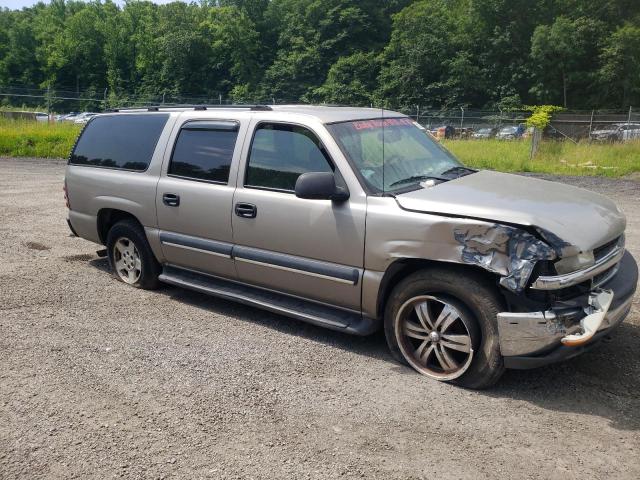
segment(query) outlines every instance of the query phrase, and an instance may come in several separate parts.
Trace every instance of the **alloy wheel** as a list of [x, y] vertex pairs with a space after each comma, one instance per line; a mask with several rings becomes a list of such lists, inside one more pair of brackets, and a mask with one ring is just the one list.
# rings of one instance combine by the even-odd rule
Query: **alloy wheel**
[[451, 380], [459, 377], [467, 370], [471, 363], [473, 356], [473, 340], [471, 336], [470, 319], [465, 318], [455, 306], [445, 299], [434, 296], [423, 295], [412, 298], [405, 302], [399, 310], [395, 323], [395, 332], [401, 352], [410, 365], [419, 372], [433, 378], [440, 380]]
[[142, 264], [139, 252], [134, 243], [129, 239], [125, 237], [120, 237], [115, 243], [113, 249], [113, 255], [114, 267], [120, 279], [124, 282], [130, 284], [135, 284], [139, 280], [142, 273]]

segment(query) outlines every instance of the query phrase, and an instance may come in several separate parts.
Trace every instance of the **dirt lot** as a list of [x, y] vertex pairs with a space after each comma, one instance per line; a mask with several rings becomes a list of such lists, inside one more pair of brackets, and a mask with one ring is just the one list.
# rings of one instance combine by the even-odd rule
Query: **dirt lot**
[[[392, 361], [381, 334], [363, 339], [321, 329], [251, 308], [167, 286], [158, 292], [137, 291], [111, 278], [106, 263], [95, 255], [96, 246], [68, 235], [62, 196], [63, 163], [57, 161], [0, 159], [0, 478], [336, 478], [534, 478], [583, 479], [640, 478], [640, 306], [636, 300], [635, 310], [613, 339], [574, 361], [533, 371], [508, 372], [496, 389], [484, 392], [467, 391], [429, 380]], [[612, 196], [628, 215], [628, 248], [640, 258], [640, 183], [597, 179], [562, 179]]]

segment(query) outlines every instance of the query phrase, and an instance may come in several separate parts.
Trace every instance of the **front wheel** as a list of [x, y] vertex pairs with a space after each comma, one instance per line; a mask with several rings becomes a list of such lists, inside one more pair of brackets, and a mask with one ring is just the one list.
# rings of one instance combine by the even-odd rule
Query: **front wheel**
[[501, 298], [496, 290], [485, 277], [465, 269], [452, 267], [447, 269], [440, 268], [420, 271], [407, 277], [396, 286], [389, 297], [385, 310], [385, 332], [388, 344], [394, 357], [400, 361], [408, 364], [420, 373], [437, 380], [451, 382], [469, 388], [485, 388], [495, 383], [505, 371], [499, 349], [496, 315], [503, 310]]

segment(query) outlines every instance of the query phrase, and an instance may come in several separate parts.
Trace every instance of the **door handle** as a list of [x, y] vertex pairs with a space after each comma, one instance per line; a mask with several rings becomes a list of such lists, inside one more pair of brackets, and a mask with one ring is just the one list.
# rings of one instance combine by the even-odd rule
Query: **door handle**
[[168, 206], [175, 207], [179, 206], [180, 204], [180, 199], [179, 195], [171, 193], [164, 193], [162, 199], [164, 204]]
[[254, 204], [246, 203], [236, 203], [235, 208], [235, 212], [237, 216], [245, 218], [255, 218], [257, 214], [257, 208]]

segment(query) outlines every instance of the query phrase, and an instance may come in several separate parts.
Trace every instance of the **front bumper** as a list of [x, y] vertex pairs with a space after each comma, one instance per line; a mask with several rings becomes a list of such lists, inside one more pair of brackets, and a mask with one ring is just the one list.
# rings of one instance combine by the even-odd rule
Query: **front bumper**
[[[576, 323], [567, 328], [561, 314], [557, 315], [551, 310], [543, 312], [517, 313], [504, 312], [498, 315], [498, 324], [501, 350], [506, 368], [528, 369], [541, 366], [574, 357], [584, 352], [599, 340], [619, 326], [629, 313], [638, 281], [638, 268], [631, 254], [626, 251], [620, 262], [618, 273], [610, 280], [599, 287], [614, 294], [612, 300], [602, 293], [598, 299], [609, 299], [610, 303], [599, 310], [600, 306], [596, 300], [592, 311], [584, 313], [582, 320], [583, 324]], [[596, 327], [589, 333], [586, 324], [595, 318], [597, 319]], [[600, 318], [596, 318], [599, 312], [604, 313]], [[581, 341], [574, 341], [579, 337]]]

